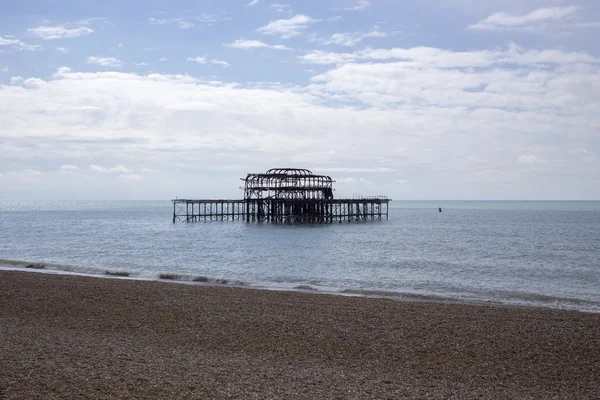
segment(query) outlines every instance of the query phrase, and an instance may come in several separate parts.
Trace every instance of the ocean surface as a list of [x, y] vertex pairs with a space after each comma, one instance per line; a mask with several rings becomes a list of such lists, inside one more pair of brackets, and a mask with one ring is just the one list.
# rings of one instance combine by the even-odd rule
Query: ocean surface
[[600, 202], [440, 201], [395, 201], [391, 203], [388, 221], [347, 223], [328, 225], [281, 225], [228, 222], [172, 223], [172, 202], [166, 201], [0, 201], [0, 268], [83, 274], [106, 276], [107, 272], [142, 279], [172, 279], [197, 284], [224, 284], [273, 289], [313, 291], [352, 295], [473, 303], [537, 306], [600, 312]]

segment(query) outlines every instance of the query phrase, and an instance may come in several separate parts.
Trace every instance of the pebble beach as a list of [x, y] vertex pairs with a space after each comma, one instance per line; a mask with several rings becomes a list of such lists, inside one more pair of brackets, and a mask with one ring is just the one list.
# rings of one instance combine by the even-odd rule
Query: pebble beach
[[568, 399], [600, 398], [600, 314], [535, 308], [393, 301], [381, 299], [203, 285], [11, 271], [0, 271], [0, 399], [130, 398], [151, 399], [179, 398], [192, 399], [413, 399], [482, 398], [529, 399], [545, 398]]

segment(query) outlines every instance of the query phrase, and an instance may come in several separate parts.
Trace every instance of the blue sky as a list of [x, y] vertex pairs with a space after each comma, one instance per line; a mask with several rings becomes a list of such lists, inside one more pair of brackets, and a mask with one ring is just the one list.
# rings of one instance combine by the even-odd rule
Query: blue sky
[[600, 3], [583, 0], [490, 0], [422, 0], [418, 2], [382, 0], [278, 1], [25, 1], [0, 3], [0, 199], [165, 199], [175, 197], [241, 197], [239, 177], [276, 167], [306, 168], [336, 178], [336, 197], [384, 193], [396, 199], [600, 199], [600, 48], [594, 38], [600, 35]]

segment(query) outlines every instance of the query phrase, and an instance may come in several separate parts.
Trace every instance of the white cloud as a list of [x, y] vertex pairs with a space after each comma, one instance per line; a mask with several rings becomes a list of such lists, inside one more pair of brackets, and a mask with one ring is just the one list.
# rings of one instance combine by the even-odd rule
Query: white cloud
[[473, 156], [467, 156], [466, 158], [466, 162], [470, 164], [480, 165], [488, 163], [486, 162], [488, 161], [484, 159], [479, 157]]
[[23, 82], [23, 78], [20, 76], [13, 76], [12, 78], [11, 76], [10, 84], [13, 85], [18, 85], [22, 83]]
[[148, 19], [148, 22], [153, 25], [166, 25], [173, 24], [177, 26], [182, 29], [189, 29], [195, 26], [199, 23], [201, 24], [205, 24], [209, 26], [217, 22], [230, 20], [230, 17], [214, 14], [201, 13], [200, 15], [183, 18], [182, 17], [170, 18], [155, 18], [153, 17]]
[[64, 47], [57, 47], [56, 50], [61, 53], [64, 54], [68, 53], [69, 51], [69, 49]]
[[137, 174], [122, 174], [120, 175], [119, 176], [119, 180], [123, 182], [130, 182], [143, 181], [144, 179], [143, 177]]
[[209, 26], [212, 26], [214, 23], [219, 22], [226, 21], [230, 21], [231, 19], [229, 16], [225, 15], [213, 14], [203, 13], [199, 15], [194, 17], [193, 18], [193, 19]]
[[338, 64], [347, 62], [351, 62], [361, 57], [357, 54], [346, 53], [342, 53], [328, 52], [320, 50], [314, 50], [298, 58], [303, 62], [311, 64]]
[[353, 173], [360, 172], [364, 173], [379, 172], [379, 173], [386, 172], [393, 172], [394, 170], [387, 167], [371, 167], [367, 168], [347, 167], [331, 167], [329, 168], [317, 168], [316, 170], [324, 172], [348, 172]]
[[[46, 174], [38, 170], [30, 168], [19, 171], [13, 171], [3, 174], [4, 177], [11, 178], [15, 178], [19, 180], [34, 181], [38, 180]], [[0, 173], [0, 178], [2, 175]]]
[[[600, 180], [597, 140], [600, 100], [600, 64], [590, 55], [553, 50], [502, 50], [458, 52], [416, 48], [404, 50], [405, 59], [390, 59], [375, 48], [368, 58], [341, 65], [319, 68], [324, 72], [306, 86], [267, 85], [255, 86], [212, 82], [185, 75], [139, 74], [115, 71], [77, 72], [63, 67], [41, 87], [0, 86], [0, 126], [4, 127], [0, 150], [1, 170], [35, 168], [60, 162], [86, 166], [82, 177], [97, 171], [88, 195], [119, 197], [118, 175], [134, 175], [150, 165], [156, 172], [151, 179], [136, 182], [135, 190], [147, 190], [148, 197], [167, 198], [178, 194], [193, 181], [211, 196], [239, 198], [236, 181], [247, 172], [262, 171], [277, 165], [302, 165], [318, 173], [332, 171], [342, 177], [354, 176], [364, 195], [381, 193], [404, 198], [440, 198], [449, 193], [472, 198], [557, 198], [567, 192], [570, 198], [599, 198], [600, 188], [592, 183]], [[40, 186], [18, 183], [2, 185], [5, 190], [43, 191]], [[519, 164], [520, 154], [524, 163], [535, 157], [536, 190], [531, 187], [531, 169]], [[44, 176], [45, 187], [61, 188], [60, 182]], [[359, 181], [361, 175], [373, 185]], [[87, 168], [92, 159], [96, 168]], [[399, 178], [411, 184], [400, 185]], [[586, 149], [587, 155], [575, 150]]]
[[63, 26], [38, 26], [40, 27], [32, 28], [28, 29], [28, 31], [35, 36], [44, 40], [50, 40], [70, 38], [74, 38], [90, 34], [94, 32], [94, 30], [86, 26], [82, 26], [70, 29]]
[[44, 80], [37, 78], [29, 78], [23, 81], [23, 85], [26, 87], [33, 88], [41, 87], [47, 84]]
[[351, 33], [347, 32], [343, 33], [336, 33], [332, 34], [329, 38], [320, 40], [318, 41], [324, 44], [330, 44], [341, 45], [345, 46], [350, 47], [354, 46], [361, 42], [366, 38], [376, 38], [387, 37], [388, 35], [387, 33], [376, 30], [367, 33], [359, 32], [355, 32]]
[[478, 30], [522, 29], [532, 29], [542, 23], [560, 21], [572, 16], [580, 9], [576, 6], [566, 6], [564, 7], [557, 7], [539, 8], [525, 15], [514, 15], [504, 12], [498, 12], [491, 15], [475, 24], [469, 26], [469, 29]]
[[197, 56], [198, 57], [187, 57], [186, 61], [187, 60], [189, 62], [195, 62], [199, 64], [205, 64], [207, 63], [207, 59], [205, 57], [201, 57]]
[[188, 29], [194, 27], [195, 25], [196, 24], [185, 21], [180, 21], [178, 24], [178, 26], [182, 29]]
[[285, 39], [293, 37], [299, 34], [307, 29], [309, 24], [314, 23], [319, 21], [308, 16], [300, 14], [288, 19], [283, 19], [271, 21], [266, 25], [258, 29], [257, 32], [268, 35], [278, 35]]
[[235, 48], [245, 49], [268, 48], [278, 50], [290, 50], [290, 48], [282, 45], [270, 45], [258, 40], [252, 40], [238, 39], [231, 43], [224, 46]]
[[204, 57], [196, 56], [198, 57], [187, 57], [187, 61], [192, 62], [194, 62], [200, 64], [209, 64], [220, 65], [224, 67], [229, 67], [230, 64], [228, 62], [216, 59], [208, 59]]
[[63, 165], [58, 169], [61, 171], [73, 171], [78, 170], [78, 167], [73, 165], [65, 164], [67, 165]]
[[161, 58], [160, 57], [158, 61], [163, 62], [167, 62], [168, 60], [168, 58], [164, 57]]
[[532, 165], [538, 162], [538, 158], [533, 155], [529, 154], [523, 154], [525, 155], [520, 155], [518, 159], [518, 164], [525, 164]]
[[8, 66], [5, 66], [1, 68], [0, 71], [1, 72], [8, 72], [9, 70]]
[[364, 10], [370, 6], [370, 2], [367, 0], [358, 0], [358, 2], [355, 6], [346, 8], [343, 10], [352, 11], [359, 11]]
[[212, 64], [219, 65], [226, 68], [230, 66], [231, 65], [227, 62], [222, 60], [214, 59], [212, 59], [208, 61], [210, 62], [208, 63]]
[[94, 164], [89, 165], [89, 170], [94, 172], [107, 173], [122, 173], [127, 174], [131, 172], [129, 169], [122, 165], [118, 165], [111, 167], [106, 167]]
[[334, 64], [364, 61], [385, 61], [394, 60], [401, 61], [405, 66], [428, 65], [434, 65], [441, 68], [472, 67], [487, 67], [497, 64], [540, 65], [547, 64], [600, 63], [600, 59], [583, 52], [567, 52], [556, 50], [526, 50], [513, 44], [505, 50], [490, 50], [455, 52], [443, 49], [427, 47], [380, 49], [373, 49], [369, 48], [351, 53], [339, 53], [316, 50], [299, 57], [303, 62], [317, 64]]
[[323, 40], [322, 43], [327, 44], [334, 44], [346, 46], [353, 46], [361, 42], [363, 38], [359, 35], [350, 33], [335, 33], [328, 39]]
[[279, 13], [286, 12], [291, 13], [292, 11], [292, 9], [290, 5], [282, 3], [275, 3], [270, 6], [270, 7], [273, 12]]
[[94, 64], [107, 67], [122, 67], [124, 63], [121, 61], [112, 57], [107, 57], [89, 56], [86, 62], [89, 64]]
[[410, 183], [410, 181], [405, 179], [399, 179], [398, 178], [397, 183], [404, 184]]
[[245, 5], [247, 6], [253, 6], [259, 3], [259, 0], [254, 0], [250, 1], [250, 2]]
[[145, 62], [141, 62], [137, 63], [134, 63], [132, 64], [138, 67], [144, 66], [148, 66], [149, 64]]
[[189, 29], [195, 26], [195, 24], [191, 22], [187, 21], [183, 18], [173, 18], [165, 19], [149, 18], [148, 21], [150, 24], [157, 25], [161, 25], [174, 24], [178, 26], [179, 28], [184, 29]]
[[365, 37], [374, 38], [378, 38], [385, 37], [389, 36], [389, 34], [378, 30], [373, 30], [364, 35]]
[[38, 45], [30, 45], [17, 39], [13, 39], [12, 37], [4, 37], [0, 36], [0, 48], [5, 47], [17, 50], [31, 51], [37, 50], [41, 47]]
[[341, 177], [343, 178], [339, 178], [335, 179], [336, 183], [344, 184], [351, 183], [355, 183], [358, 181], [353, 177]]

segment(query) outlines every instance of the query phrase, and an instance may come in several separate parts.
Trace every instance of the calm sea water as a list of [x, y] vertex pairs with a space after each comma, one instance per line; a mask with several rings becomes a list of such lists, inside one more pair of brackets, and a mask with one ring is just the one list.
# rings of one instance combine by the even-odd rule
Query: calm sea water
[[129, 272], [133, 278], [157, 279], [162, 273], [177, 274], [182, 281], [204, 276], [214, 282], [222, 280], [262, 288], [316, 290], [336, 293], [518, 305], [529, 305], [600, 312], [600, 202], [431, 202], [393, 201], [389, 221], [309, 226], [283, 226], [237, 222], [171, 223], [172, 205], [169, 201], [113, 202], [46, 202], [0, 201], [0, 265], [9, 266], [11, 260], [45, 263], [48, 270], [104, 275], [106, 271]]

